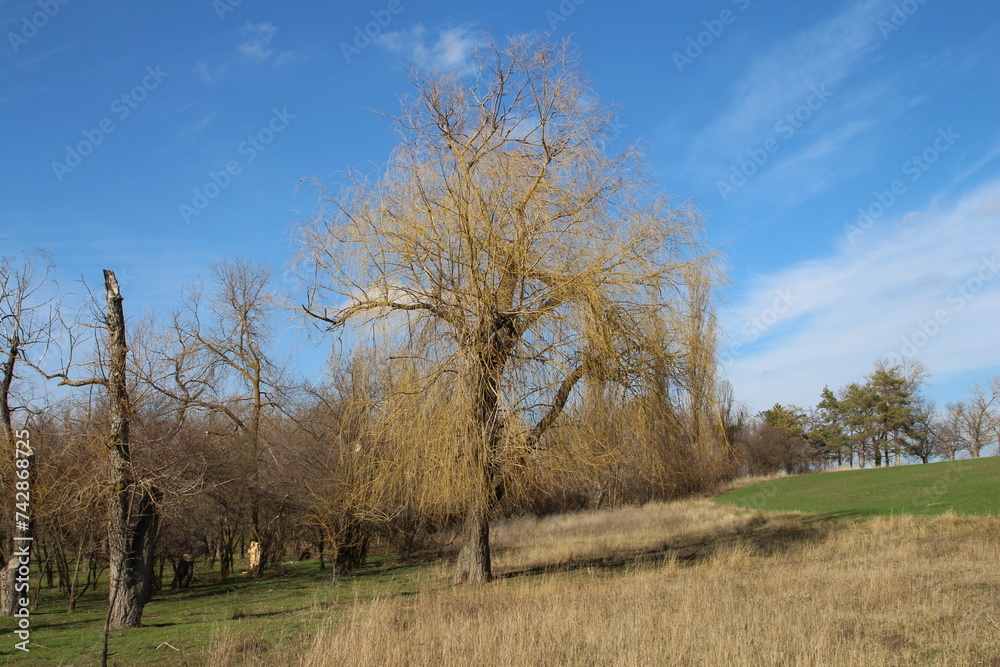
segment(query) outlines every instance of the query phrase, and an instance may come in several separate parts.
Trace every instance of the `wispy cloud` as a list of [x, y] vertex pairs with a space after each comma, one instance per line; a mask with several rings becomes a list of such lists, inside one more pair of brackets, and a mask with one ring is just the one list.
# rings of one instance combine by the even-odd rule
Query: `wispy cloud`
[[[268, 22], [263, 22], [258, 24], [246, 23], [240, 30], [244, 39], [237, 46], [235, 55], [227, 59], [231, 62], [247, 62], [257, 65], [262, 65], [269, 62], [275, 66], [282, 66], [294, 60], [296, 56], [291, 50], [279, 51], [272, 43], [278, 30], [276, 26]], [[202, 60], [195, 67], [195, 72], [204, 81], [208, 83], [214, 82], [222, 78], [231, 63], [213, 64], [206, 60]]]
[[[684, 138], [686, 171], [712, 189], [725, 201], [750, 198], [775, 210], [788, 210], [852, 177], [873, 164], [894, 121], [925, 99], [910, 83], [927, 75], [923, 68], [935, 67], [933, 62], [914, 63], [910, 77], [896, 78], [871, 67], [886, 42], [878, 26], [889, 6], [889, 0], [868, 0], [847, 3], [823, 20], [804, 27], [740, 64], [715, 111], [697, 131]], [[748, 158], [761, 155], [766, 146], [766, 161], [754, 157], [755, 164], [747, 163]]]
[[189, 125], [183, 128], [177, 132], [177, 137], [181, 139], [190, 139], [195, 137], [201, 133], [218, 115], [218, 112], [212, 112], [212, 113]]
[[861, 3], [851, 4], [842, 12], [779, 43], [769, 52], [752, 61], [741, 78], [732, 88], [729, 105], [707, 125], [694, 140], [694, 151], [716, 152], [721, 145], [740, 149], [748, 137], [765, 137], [771, 132], [776, 120], [803, 102], [813, 86], [828, 86], [836, 96], [838, 84], [861, 64], [883, 41], [877, 26], [878, 15], [886, 3], [881, 0], [870, 0]]
[[260, 63], [266, 62], [276, 51], [269, 46], [277, 30], [276, 26], [267, 22], [256, 24], [247, 23], [243, 28], [243, 32], [248, 36], [247, 40], [241, 43], [238, 48], [239, 54], [245, 58]]
[[226, 64], [212, 65], [207, 61], [201, 61], [195, 66], [194, 70], [201, 80], [207, 83], [210, 83], [222, 78], [227, 66]]
[[996, 346], [997, 318], [1000, 306], [1000, 180], [971, 191], [947, 208], [907, 213], [894, 221], [885, 220], [854, 244], [844, 243], [827, 258], [805, 262], [753, 281], [740, 303], [726, 314], [724, 325], [727, 335], [721, 356], [738, 395], [762, 409], [776, 402], [814, 404], [824, 384], [836, 388], [862, 377], [878, 358], [908, 357], [923, 360], [935, 375], [946, 376], [1000, 365], [1000, 348]]
[[483, 34], [461, 27], [450, 28], [434, 32], [428, 30], [420, 23], [410, 29], [385, 33], [377, 37], [375, 41], [388, 50], [419, 66], [440, 69], [466, 69], [470, 62], [470, 57], [477, 46], [484, 44], [486, 40]]

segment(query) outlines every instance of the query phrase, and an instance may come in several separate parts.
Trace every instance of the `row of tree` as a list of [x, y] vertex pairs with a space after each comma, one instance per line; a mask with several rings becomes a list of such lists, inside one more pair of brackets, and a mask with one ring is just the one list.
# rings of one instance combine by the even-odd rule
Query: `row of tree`
[[975, 458], [994, 445], [1000, 450], [1000, 376], [984, 386], [975, 381], [965, 399], [949, 403], [940, 411], [921, 392], [927, 377], [926, 369], [918, 363], [908, 362], [894, 364], [880, 361], [862, 383], [851, 383], [835, 392], [825, 387], [816, 406], [810, 409], [777, 404], [746, 422], [740, 439], [750, 473], [801, 472], [820, 467], [897, 465], [908, 460], [926, 463], [936, 458], [953, 460], [963, 454]]

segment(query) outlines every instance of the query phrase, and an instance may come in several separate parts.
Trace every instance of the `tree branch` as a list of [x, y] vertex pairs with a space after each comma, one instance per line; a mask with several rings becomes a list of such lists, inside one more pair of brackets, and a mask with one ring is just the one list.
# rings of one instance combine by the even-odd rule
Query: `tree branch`
[[527, 438], [527, 444], [529, 448], [536, 449], [542, 436], [556, 420], [562, 412], [574, 387], [584, 374], [584, 368], [582, 364], [574, 368], [568, 376], [563, 380], [549, 409], [530, 432]]

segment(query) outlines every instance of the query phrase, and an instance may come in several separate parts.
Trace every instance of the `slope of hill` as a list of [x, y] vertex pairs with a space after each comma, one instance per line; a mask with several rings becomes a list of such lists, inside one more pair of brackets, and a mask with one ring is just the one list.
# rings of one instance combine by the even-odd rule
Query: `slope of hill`
[[1000, 514], [1000, 456], [940, 463], [833, 472], [785, 477], [746, 486], [717, 497], [716, 502], [763, 510], [811, 512], [836, 517], [854, 517], [884, 515], [935, 515], [950, 511], [960, 514]]
[[[877, 517], [861, 521], [829, 521], [810, 514], [760, 512], [703, 500], [684, 501], [498, 521], [494, 529], [497, 581], [485, 586], [453, 586], [450, 561], [402, 564], [380, 559], [334, 584], [315, 560], [283, 564], [279, 573], [259, 580], [240, 575], [222, 583], [204, 569], [190, 591], [163, 590], [149, 604], [144, 627], [113, 632], [109, 641], [114, 665], [245, 667], [371, 665], [669, 665], [679, 667], [699, 665], [814, 665], [822, 667], [916, 665], [1000, 665], [997, 601], [1000, 573], [994, 566], [1000, 535], [1000, 516]], [[107, 588], [87, 591], [77, 611], [68, 614], [56, 588], [46, 588], [31, 621], [33, 647], [29, 657], [14, 649], [12, 640], [0, 645], [0, 665], [99, 665]]]

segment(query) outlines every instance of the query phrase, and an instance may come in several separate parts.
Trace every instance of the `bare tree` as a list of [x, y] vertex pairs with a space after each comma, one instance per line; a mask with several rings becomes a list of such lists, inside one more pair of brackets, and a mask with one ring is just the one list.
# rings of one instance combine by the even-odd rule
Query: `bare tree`
[[[282, 370], [271, 351], [275, 320], [275, 301], [271, 271], [265, 264], [255, 264], [242, 257], [215, 263], [210, 287], [207, 295], [198, 284], [186, 289], [184, 303], [174, 316], [172, 341], [153, 357], [146, 376], [154, 387], [175, 401], [186, 411], [195, 410], [207, 415], [213, 423], [211, 435], [241, 452], [243, 468], [240, 483], [247, 493], [251, 540], [261, 543], [261, 567], [265, 567], [278, 556], [277, 533], [281, 523], [282, 504], [280, 493], [267, 504], [267, 483], [263, 477], [276, 460], [268, 439], [269, 427], [280, 408], [279, 400], [285, 388]], [[224, 491], [232, 501], [233, 489]]]
[[465, 474], [463, 541], [454, 580], [480, 582], [491, 579], [489, 520], [512, 476], [544, 448], [546, 435], [563, 413], [580, 381], [635, 386], [664, 354], [705, 365], [711, 355], [691, 354], [684, 336], [664, 340], [661, 332], [677, 330], [686, 317], [684, 289], [705, 277], [708, 263], [698, 244], [701, 220], [690, 208], [676, 207], [647, 179], [639, 155], [632, 149], [610, 152], [613, 114], [598, 102], [582, 76], [577, 55], [566, 43], [556, 45], [540, 40], [513, 40], [508, 46], [483, 49], [475, 54], [475, 81], [460, 73], [413, 73], [417, 91], [397, 123], [402, 139], [377, 183], [358, 178], [339, 192], [327, 192], [328, 212], [301, 229], [301, 259], [315, 277], [302, 310], [332, 329], [377, 321], [386, 344], [405, 351], [426, 373], [411, 389], [417, 393], [445, 380], [454, 389], [452, 450], [429, 451], [425, 466], [443, 466], [450, 457]]
[[110, 435], [108, 445], [110, 455], [111, 491], [108, 528], [109, 572], [111, 606], [109, 614], [111, 628], [134, 627], [141, 625], [142, 612], [152, 593], [153, 558], [158, 521], [156, 488], [144, 480], [137, 478], [133, 470], [130, 434], [132, 407], [126, 380], [127, 349], [124, 313], [119, 285], [113, 271], [104, 270], [107, 307], [108, 350], [108, 374], [103, 383], [107, 391], [110, 415]]
[[[14, 428], [13, 415], [16, 408], [11, 404], [18, 363], [35, 346], [47, 344], [51, 333], [52, 323], [51, 298], [44, 292], [50, 285], [49, 277], [50, 259], [46, 254], [39, 259], [24, 258], [20, 261], [6, 257], [0, 258], [0, 360], [0, 432], [4, 454], [3, 477], [10, 482], [5, 489], [16, 489], [14, 469], [5, 462], [15, 463], [23, 482], [33, 477], [34, 458], [30, 446], [30, 437], [24, 439], [23, 457], [15, 457], [19, 430]], [[17, 522], [16, 538], [19, 554], [13, 554], [13, 544], [3, 544], [6, 565], [0, 575], [0, 616], [10, 616], [16, 611], [15, 576], [21, 562], [29, 562], [33, 520], [25, 515], [24, 519]], [[4, 509], [12, 506], [13, 493], [9, 498], [4, 495]]]
[[945, 417], [950, 426], [950, 431], [956, 441], [954, 449], [967, 451], [971, 457], [978, 458], [984, 448], [997, 439], [1000, 416], [996, 407], [1000, 402], [1000, 381], [995, 380], [985, 388], [975, 381], [966, 400], [947, 404]]
[[[1000, 455], [1000, 409], [995, 409], [992, 413], [991, 423], [992, 422], [993, 439], [997, 446], [997, 455]], [[1000, 403], [1000, 376], [996, 376], [990, 383], [990, 389], [995, 402]]]
[[94, 363], [100, 375], [88, 378], [72, 379], [69, 375], [72, 369], [72, 349], [61, 372], [43, 374], [49, 379], [60, 379], [60, 385], [73, 387], [100, 386], [106, 391], [108, 424], [105, 437], [107, 457], [109, 581], [109, 606], [106, 628], [140, 627], [144, 607], [152, 595], [153, 558], [159, 517], [157, 505], [160, 493], [151, 480], [137, 472], [132, 449], [132, 424], [134, 408], [127, 375], [129, 353], [126, 338], [126, 325], [120, 288], [113, 270], [104, 270], [106, 310], [101, 322], [107, 336], [103, 351], [99, 349]]
[[33, 504], [40, 530], [36, 538], [45, 548], [58, 576], [58, 587], [65, 597], [70, 612], [74, 611], [80, 598], [95, 585], [109, 562], [104, 546], [108, 527], [102, 517], [106, 515], [107, 493], [101, 482], [104, 461], [102, 439], [103, 426], [96, 417], [102, 411], [103, 405], [94, 405], [92, 401], [71, 395], [63, 404], [47, 405], [45, 421], [33, 436], [40, 461], [37, 480], [32, 487]]

